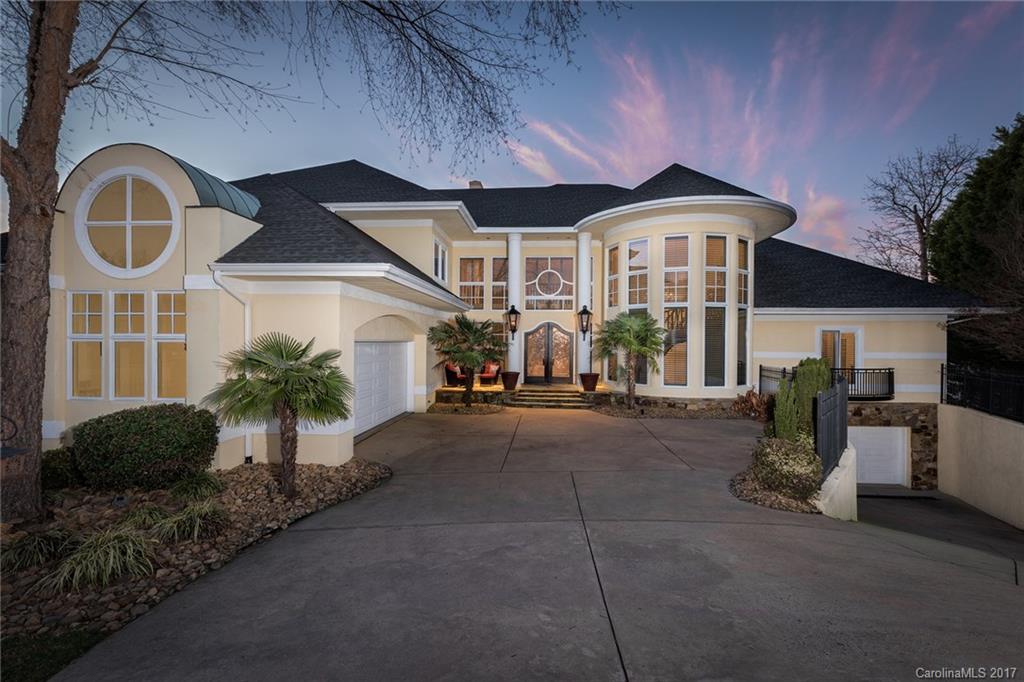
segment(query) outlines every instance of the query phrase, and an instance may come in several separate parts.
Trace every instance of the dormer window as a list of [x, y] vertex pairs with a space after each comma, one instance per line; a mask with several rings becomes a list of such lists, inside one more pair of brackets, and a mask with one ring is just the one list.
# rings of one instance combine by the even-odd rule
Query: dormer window
[[142, 169], [114, 169], [96, 179], [82, 194], [76, 212], [76, 235], [82, 252], [92, 265], [105, 274], [119, 278], [136, 278], [152, 273], [168, 259], [173, 251], [178, 231], [177, 207], [171, 191], [160, 178]]

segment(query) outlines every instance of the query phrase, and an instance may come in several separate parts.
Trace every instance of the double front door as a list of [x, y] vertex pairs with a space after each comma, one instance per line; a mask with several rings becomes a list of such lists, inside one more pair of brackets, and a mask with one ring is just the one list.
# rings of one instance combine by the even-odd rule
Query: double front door
[[572, 383], [572, 361], [573, 351], [572, 334], [552, 322], [546, 322], [525, 334], [525, 363], [526, 373], [524, 379], [525, 383]]

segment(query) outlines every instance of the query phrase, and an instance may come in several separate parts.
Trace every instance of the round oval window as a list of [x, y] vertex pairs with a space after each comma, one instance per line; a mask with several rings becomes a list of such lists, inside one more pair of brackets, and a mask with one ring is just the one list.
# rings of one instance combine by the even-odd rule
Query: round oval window
[[89, 258], [97, 267], [108, 274], [120, 277], [141, 276], [155, 270], [170, 254], [176, 221], [166, 192], [147, 179], [127, 173], [102, 182], [88, 206], [84, 222], [80, 223], [79, 241], [87, 241], [89, 248], [81, 244], [88, 257], [90, 249], [102, 263], [98, 263], [95, 258]]

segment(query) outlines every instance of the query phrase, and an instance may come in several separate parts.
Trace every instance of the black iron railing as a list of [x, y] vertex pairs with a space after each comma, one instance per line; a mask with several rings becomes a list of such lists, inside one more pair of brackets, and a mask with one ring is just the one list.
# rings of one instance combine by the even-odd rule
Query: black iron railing
[[849, 393], [849, 385], [845, 378], [840, 375], [831, 387], [817, 394], [814, 404], [814, 423], [815, 449], [822, 463], [822, 482], [837, 465], [847, 446], [848, 436], [848, 420], [847, 413]]
[[[833, 373], [833, 385], [843, 378], [848, 385], [848, 400], [891, 400], [895, 395], [894, 368], [834, 368]], [[764, 395], [777, 393], [780, 381], [791, 380], [796, 376], [797, 368], [781, 368], [761, 366], [759, 376], [759, 392]]]
[[942, 403], [970, 408], [1024, 423], [1024, 376], [1004, 373], [986, 369], [967, 368], [956, 364], [943, 364], [942, 369]]

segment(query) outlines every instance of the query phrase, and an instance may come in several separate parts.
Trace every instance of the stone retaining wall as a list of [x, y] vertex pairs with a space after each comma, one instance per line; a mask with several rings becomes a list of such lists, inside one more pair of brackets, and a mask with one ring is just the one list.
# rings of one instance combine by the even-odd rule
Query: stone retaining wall
[[[501, 404], [505, 404], [512, 400], [515, 395], [515, 391], [492, 390], [474, 390], [473, 397], [473, 403]], [[464, 392], [462, 389], [449, 389], [439, 388], [435, 394], [435, 402], [440, 403], [461, 403]]]
[[[636, 395], [635, 404], [639, 407], [662, 407], [694, 410], [731, 409], [735, 399], [717, 399], [683, 398], [656, 396], [646, 396]], [[596, 405], [626, 405], [626, 394], [622, 392], [598, 392], [588, 393], [583, 393], [584, 399]]]
[[911, 431], [910, 447], [911, 451], [911, 486], [915, 489], [936, 489], [938, 480], [938, 405], [933, 403], [867, 402], [850, 402], [848, 408], [850, 426], [886, 427], [884, 426], [909, 427]]

